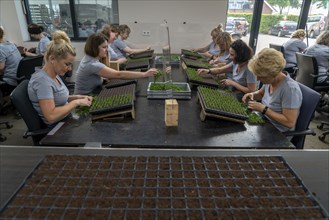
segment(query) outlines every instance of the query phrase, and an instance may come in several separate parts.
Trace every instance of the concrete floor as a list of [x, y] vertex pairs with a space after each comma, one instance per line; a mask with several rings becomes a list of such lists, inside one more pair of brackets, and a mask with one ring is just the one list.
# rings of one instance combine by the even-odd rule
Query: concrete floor
[[[31, 138], [24, 139], [22, 136], [26, 130], [26, 126], [23, 120], [18, 118], [18, 117], [15, 113], [14, 109], [12, 112], [5, 115], [0, 115], [1, 117], [0, 121], [7, 120], [14, 126], [8, 130], [5, 125], [0, 125], [0, 131], [7, 139], [6, 141], [0, 142], [0, 145], [5, 145], [28, 146], [32, 146], [33, 142]], [[316, 132], [316, 136], [308, 135], [305, 141], [304, 149], [329, 149], [329, 134], [324, 141], [320, 141], [318, 138], [322, 131], [317, 128], [321, 121], [328, 121], [328, 114], [322, 114], [316, 113], [314, 118], [309, 126]], [[328, 125], [327, 127], [329, 129]]]

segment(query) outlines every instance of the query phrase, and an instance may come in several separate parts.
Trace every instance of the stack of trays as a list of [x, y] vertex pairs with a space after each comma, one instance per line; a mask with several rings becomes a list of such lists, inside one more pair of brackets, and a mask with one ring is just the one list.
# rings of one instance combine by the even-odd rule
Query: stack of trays
[[248, 118], [248, 114], [246, 108], [243, 103], [239, 102], [233, 94], [215, 89], [204, 87], [198, 86], [198, 95], [202, 109], [202, 113], [206, 116], [211, 116], [216, 117], [227, 120], [239, 122], [244, 123]]
[[129, 85], [111, 88], [109, 89], [103, 89], [98, 96], [94, 97], [93, 103], [89, 111], [92, 117], [92, 120], [96, 120], [118, 115], [124, 114], [128, 112], [131, 112], [134, 119], [134, 108], [135, 90], [136, 84], [129, 84]]
[[150, 60], [151, 59], [143, 57], [145, 58], [128, 59], [128, 60], [124, 65], [124, 69], [126, 70], [143, 69], [143, 70], [151, 68], [150, 67]]
[[[148, 86], [147, 93], [147, 98], [150, 99], [166, 99], [170, 98], [177, 99], [191, 99], [191, 91], [190, 87], [188, 83], [175, 82], [171, 83], [159, 82], [153, 83], [155, 82], [150, 82]], [[153, 86], [159, 87], [159, 90], [152, 89], [155, 87]]]
[[181, 52], [182, 56], [187, 58], [194, 59], [194, 60], [197, 59], [204, 59], [205, 57], [200, 54], [199, 53], [190, 51], [191, 50], [182, 49]]

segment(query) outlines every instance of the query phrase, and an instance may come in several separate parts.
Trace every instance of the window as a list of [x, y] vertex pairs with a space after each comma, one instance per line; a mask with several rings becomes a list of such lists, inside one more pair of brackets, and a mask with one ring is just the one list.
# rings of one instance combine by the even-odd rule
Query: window
[[118, 0], [25, 0], [25, 6], [27, 9], [27, 17], [28, 23], [34, 23], [42, 25], [47, 33], [50, 35], [54, 30], [63, 30], [73, 39], [82, 39], [88, 37], [89, 35], [102, 29], [102, 26], [107, 23], [115, 24], [119, 24], [118, 13]]

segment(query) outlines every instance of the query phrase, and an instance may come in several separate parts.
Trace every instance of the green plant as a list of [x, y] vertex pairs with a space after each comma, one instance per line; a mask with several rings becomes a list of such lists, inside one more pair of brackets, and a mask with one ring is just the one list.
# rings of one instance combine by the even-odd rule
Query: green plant
[[258, 114], [254, 112], [251, 112], [248, 117], [247, 121], [252, 124], [264, 124], [265, 122], [265, 121], [262, 116], [261, 116]]
[[184, 91], [184, 89], [180, 86], [170, 83], [166, 84], [167, 83], [152, 83], [150, 87], [150, 90], [155, 91], [159, 91], [170, 90], [172, 89], [174, 91]]
[[165, 72], [162, 70], [157, 70], [159, 71], [155, 74], [157, 75], [154, 75], [154, 83], [158, 82], [159, 78], [165, 75]]
[[224, 112], [246, 116], [248, 116], [247, 112], [246, 111], [246, 106], [245, 104], [238, 101], [232, 94], [215, 89], [207, 87], [199, 86], [198, 89], [199, 92], [202, 97], [207, 108]]
[[190, 80], [203, 81], [203, 79], [199, 74], [198, 76], [197, 70], [188, 67], [186, 70], [186, 75], [187, 73], [188, 77]]
[[110, 108], [126, 105], [132, 103], [132, 96], [128, 94], [124, 94], [122, 95], [118, 95], [103, 97], [96, 96], [93, 100], [92, 106], [90, 107], [90, 111], [92, 111]]

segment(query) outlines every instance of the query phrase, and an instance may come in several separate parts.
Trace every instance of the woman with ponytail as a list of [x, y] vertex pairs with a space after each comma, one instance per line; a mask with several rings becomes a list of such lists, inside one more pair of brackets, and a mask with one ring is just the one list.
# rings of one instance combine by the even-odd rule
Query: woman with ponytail
[[70, 40], [64, 31], [54, 31], [52, 37], [53, 40], [49, 43], [47, 52], [45, 55], [45, 64], [43, 68], [32, 74], [28, 87], [28, 94], [33, 106], [43, 120], [49, 127], [53, 127], [60, 121], [70, 114], [72, 110], [79, 106], [90, 106], [92, 102], [92, 97], [88, 96], [76, 95], [70, 96], [67, 88], [60, 77], [72, 69], [72, 65], [75, 59], [76, 53], [70, 42]]

